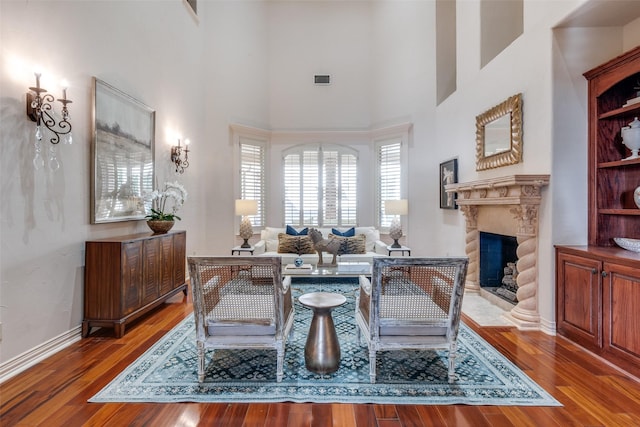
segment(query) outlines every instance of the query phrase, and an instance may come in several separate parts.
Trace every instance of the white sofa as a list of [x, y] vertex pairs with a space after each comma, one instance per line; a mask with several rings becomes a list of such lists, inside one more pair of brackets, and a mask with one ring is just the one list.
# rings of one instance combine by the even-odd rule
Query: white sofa
[[[261, 232], [261, 240], [254, 244], [254, 255], [259, 256], [282, 256], [282, 265], [293, 264], [295, 259], [300, 256], [305, 263], [317, 266], [319, 259], [317, 253], [303, 254], [299, 255], [296, 253], [278, 253], [278, 233], [286, 233], [286, 228], [266, 227]], [[380, 240], [380, 232], [374, 227], [355, 227], [355, 234], [365, 234], [365, 245], [366, 253], [362, 254], [348, 254], [338, 255], [337, 262], [367, 262], [371, 263], [374, 257], [384, 256], [388, 255], [387, 244]], [[332, 232], [332, 228], [312, 227], [318, 229], [322, 234], [323, 238], [327, 239]], [[323, 260], [324, 264], [330, 264], [333, 256], [328, 253], [323, 253]], [[345, 230], [341, 226], [338, 230]]]

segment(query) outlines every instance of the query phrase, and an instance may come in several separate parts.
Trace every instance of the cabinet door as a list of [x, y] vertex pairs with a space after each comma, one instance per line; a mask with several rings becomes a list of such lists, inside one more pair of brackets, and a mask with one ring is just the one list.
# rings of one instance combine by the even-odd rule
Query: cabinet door
[[607, 277], [603, 284], [603, 318], [604, 350], [620, 359], [626, 360], [637, 369], [640, 363], [640, 271], [635, 268], [609, 263], [605, 263], [604, 268], [607, 273]]
[[160, 239], [161, 253], [160, 284], [160, 295], [164, 295], [174, 289], [174, 266], [173, 243], [173, 236], [169, 235]]
[[601, 290], [602, 282], [600, 273], [601, 261], [558, 252], [557, 257], [557, 327], [559, 333], [572, 339], [588, 348], [601, 347]]
[[161, 239], [157, 238], [153, 238], [144, 241], [144, 259], [142, 293], [142, 299], [143, 305], [149, 304], [159, 297], [159, 287], [161, 272], [161, 247], [160, 243]]
[[127, 315], [141, 307], [142, 295], [141, 291], [143, 279], [143, 245], [141, 241], [128, 242], [123, 244], [122, 253], [122, 308], [122, 315]]
[[174, 289], [184, 284], [185, 283], [186, 267], [186, 232], [178, 233], [173, 235], [173, 253], [174, 259], [173, 263], [174, 267]]

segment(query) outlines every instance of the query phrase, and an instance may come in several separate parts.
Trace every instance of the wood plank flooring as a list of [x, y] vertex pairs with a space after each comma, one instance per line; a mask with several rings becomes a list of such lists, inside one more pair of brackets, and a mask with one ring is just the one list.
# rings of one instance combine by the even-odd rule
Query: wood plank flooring
[[0, 426], [9, 426], [261, 426], [375, 426], [379, 427], [418, 426], [640, 426], [640, 382], [561, 337], [552, 337], [539, 332], [525, 332], [503, 327], [481, 328], [465, 317], [465, 322], [563, 404], [563, 407], [438, 406], [353, 404], [297, 404], [291, 403], [269, 404], [207, 404], [185, 403], [159, 404], [126, 403], [90, 404], [86, 401], [103, 387], [183, 318], [191, 312], [191, 303], [180, 294], [127, 328], [124, 338], [114, 339], [110, 330], [99, 331], [0, 385]]

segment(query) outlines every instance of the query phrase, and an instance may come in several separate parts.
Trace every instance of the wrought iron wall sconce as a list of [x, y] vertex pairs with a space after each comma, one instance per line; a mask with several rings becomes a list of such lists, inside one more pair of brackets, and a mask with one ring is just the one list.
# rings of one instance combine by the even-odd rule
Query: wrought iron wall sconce
[[26, 97], [26, 113], [29, 118], [36, 123], [34, 144], [35, 148], [35, 153], [33, 161], [35, 169], [40, 169], [44, 167], [44, 160], [42, 156], [42, 150], [43, 126], [54, 134], [49, 141], [52, 145], [49, 148], [49, 166], [51, 170], [57, 170], [60, 166], [56, 156], [56, 150], [55, 145], [59, 143], [62, 137], [63, 143], [68, 144], [72, 144], [71, 124], [67, 105], [73, 102], [67, 98], [66, 92], [67, 88], [63, 86], [63, 94], [62, 99], [57, 99], [62, 105], [61, 118], [57, 123], [54, 117], [52, 103], [56, 99], [45, 89], [40, 87], [40, 73], [34, 73], [36, 80], [36, 87], [30, 87]]
[[180, 139], [178, 139], [178, 146], [171, 146], [171, 161], [175, 164], [176, 172], [182, 174], [189, 165], [188, 159], [189, 147], [188, 149], [189, 139], [185, 140], [185, 146], [182, 148]]

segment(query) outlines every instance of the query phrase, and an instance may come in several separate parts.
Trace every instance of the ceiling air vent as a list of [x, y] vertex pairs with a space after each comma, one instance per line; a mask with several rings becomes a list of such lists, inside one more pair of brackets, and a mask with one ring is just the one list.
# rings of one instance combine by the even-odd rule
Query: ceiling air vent
[[314, 78], [314, 83], [317, 85], [329, 85], [330, 83], [330, 75], [315, 75]]

